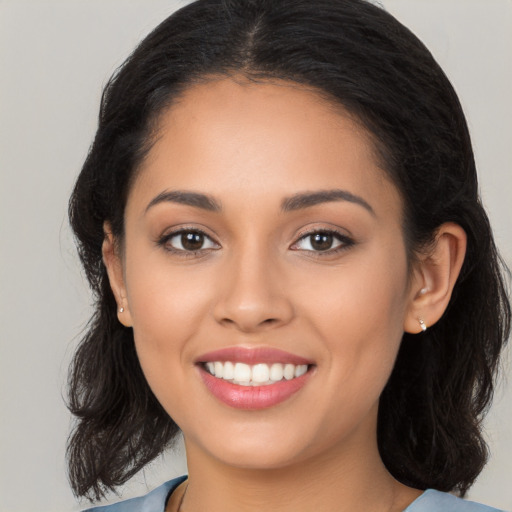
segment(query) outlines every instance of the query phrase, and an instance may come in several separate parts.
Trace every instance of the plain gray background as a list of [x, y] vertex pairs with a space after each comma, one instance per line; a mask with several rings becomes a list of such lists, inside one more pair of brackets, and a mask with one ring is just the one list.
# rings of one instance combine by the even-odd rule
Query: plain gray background
[[[90, 297], [78, 264], [66, 219], [67, 200], [94, 133], [101, 89], [110, 75], [145, 34], [185, 1], [139, 0], [0, 0], [0, 512], [53, 511], [79, 510], [81, 506], [71, 495], [65, 473], [64, 450], [70, 419], [63, 402], [67, 366], [90, 311]], [[508, 0], [383, 0], [383, 4], [428, 45], [455, 85], [466, 111], [472, 133], [480, 175], [483, 200], [489, 211], [498, 244], [510, 267], [512, 262], [512, 148], [512, 2]], [[494, 406], [485, 425], [493, 457], [470, 494], [470, 498], [512, 511], [510, 480], [512, 473], [512, 388], [506, 382], [499, 387]], [[142, 493], [166, 479], [186, 472], [183, 451], [159, 459], [123, 489], [123, 498]], [[504, 375], [509, 374], [509, 364], [505, 362]]]

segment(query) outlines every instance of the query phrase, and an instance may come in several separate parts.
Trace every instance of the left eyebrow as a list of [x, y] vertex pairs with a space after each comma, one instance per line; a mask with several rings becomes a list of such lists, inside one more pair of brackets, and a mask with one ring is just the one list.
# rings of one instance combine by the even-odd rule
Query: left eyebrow
[[177, 190], [175, 191], [164, 191], [151, 200], [144, 212], [146, 212], [155, 205], [166, 202], [182, 204], [202, 209], [209, 211], [218, 212], [221, 210], [221, 205], [211, 196], [199, 193], [188, 191], [181, 191]]
[[375, 217], [375, 212], [371, 206], [362, 198], [347, 191], [340, 189], [333, 189], [331, 190], [323, 190], [296, 194], [282, 201], [281, 208], [283, 212], [288, 212], [310, 207], [326, 202], [347, 201], [362, 206]]

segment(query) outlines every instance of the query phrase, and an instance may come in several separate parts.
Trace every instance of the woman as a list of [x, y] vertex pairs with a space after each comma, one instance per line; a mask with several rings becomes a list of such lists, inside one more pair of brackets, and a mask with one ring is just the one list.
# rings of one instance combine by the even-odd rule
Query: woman
[[75, 494], [96, 500], [125, 481], [170, 445], [180, 429], [187, 449], [188, 477], [170, 481], [146, 496], [112, 506], [106, 510], [199, 511], [262, 510], [483, 511], [492, 509], [445, 494], [451, 490], [463, 496], [485, 464], [486, 449], [479, 427], [490, 400], [499, 356], [510, 329], [510, 308], [488, 220], [480, 204], [470, 138], [460, 104], [448, 80], [423, 45], [390, 15], [363, 0], [198, 0], [172, 15], [144, 40], [105, 88], [97, 135], [71, 198], [70, 217], [85, 270], [98, 300], [95, 314], [74, 359], [70, 381], [70, 409], [79, 419], [69, 444], [70, 475]]

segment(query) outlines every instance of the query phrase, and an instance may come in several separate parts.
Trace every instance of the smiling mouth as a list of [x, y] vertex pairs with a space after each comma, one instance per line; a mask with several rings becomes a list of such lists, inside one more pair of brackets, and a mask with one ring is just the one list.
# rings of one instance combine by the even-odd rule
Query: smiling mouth
[[304, 388], [316, 372], [316, 363], [310, 359], [288, 352], [271, 347], [246, 347], [237, 345], [216, 350], [198, 356], [195, 363], [199, 371], [199, 376], [209, 392], [217, 399], [229, 407], [245, 410], [258, 410], [273, 407], [287, 400]]
[[290, 381], [300, 377], [307, 373], [310, 365], [305, 364], [277, 363], [270, 364], [260, 363], [250, 365], [245, 363], [239, 362], [234, 363], [230, 361], [210, 361], [201, 364], [210, 375], [236, 385], [245, 386], [266, 386], [275, 384], [281, 381]]

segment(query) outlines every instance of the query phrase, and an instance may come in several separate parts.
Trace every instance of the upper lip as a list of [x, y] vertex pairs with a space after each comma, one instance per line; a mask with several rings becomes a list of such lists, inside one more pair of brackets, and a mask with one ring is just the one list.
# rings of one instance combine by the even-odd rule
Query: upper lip
[[230, 361], [231, 362], [240, 362], [251, 365], [262, 363], [270, 364], [277, 363], [301, 365], [309, 365], [314, 363], [312, 361], [300, 356], [281, 350], [269, 347], [252, 347], [234, 346], [216, 350], [203, 354], [196, 358], [196, 363], [215, 362], [215, 361], [222, 362]]

